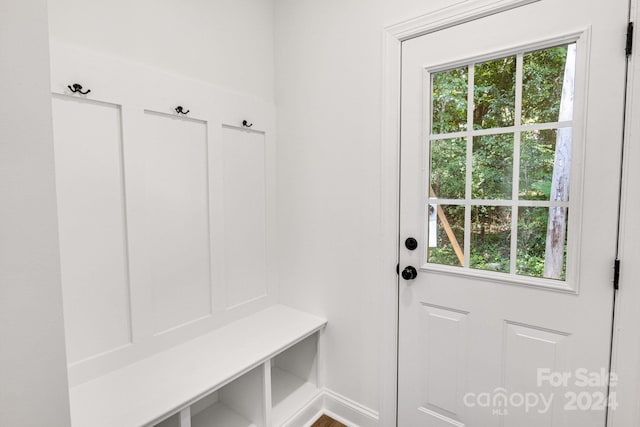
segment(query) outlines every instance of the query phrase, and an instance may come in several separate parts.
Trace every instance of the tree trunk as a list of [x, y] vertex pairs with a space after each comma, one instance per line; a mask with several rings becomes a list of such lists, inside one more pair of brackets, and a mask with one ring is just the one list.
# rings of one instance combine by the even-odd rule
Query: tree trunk
[[[566, 222], [568, 209], [564, 207], [550, 207], [549, 212], [546, 241], [544, 272], [544, 277], [556, 279], [562, 279], [564, 268], [564, 259], [566, 231]], [[557, 136], [550, 198], [551, 202], [569, 202], [570, 183], [571, 161], [572, 127], [558, 129]], [[574, 88], [576, 45], [572, 44], [568, 47], [558, 121], [568, 121], [573, 120]]]

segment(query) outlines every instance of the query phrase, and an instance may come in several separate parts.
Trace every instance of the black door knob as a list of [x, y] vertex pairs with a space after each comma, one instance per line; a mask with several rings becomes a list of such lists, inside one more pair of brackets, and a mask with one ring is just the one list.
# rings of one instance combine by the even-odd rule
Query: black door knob
[[405, 245], [407, 249], [412, 251], [416, 249], [418, 247], [418, 243], [416, 239], [412, 237], [410, 237], [405, 240]]
[[402, 275], [403, 279], [408, 280], [414, 280], [417, 276], [417, 270], [412, 266], [408, 266], [402, 271]]

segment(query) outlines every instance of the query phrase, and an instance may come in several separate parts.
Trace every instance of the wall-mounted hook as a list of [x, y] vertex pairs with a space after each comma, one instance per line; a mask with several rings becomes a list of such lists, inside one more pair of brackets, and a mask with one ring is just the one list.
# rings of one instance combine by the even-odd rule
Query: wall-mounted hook
[[177, 106], [175, 109], [176, 113], [186, 115], [190, 112], [190, 110], [186, 110], [185, 112], [182, 106]]
[[82, 91], [83, 88], [82, 85], [81, 85], [77, 83], [72, 84], [74, 85], [69, 85], [67, 86], [69, 90], [73, 93], [79, 93], [83, 95], [85, 95], [91, 92], [90, 88], [85, 91]]
[[248, 123], [248, 121], [247, 120], [243, 120], [242, 125], [244, 127], [245, 127], [249, 128], [253, 126], [253, 123]]

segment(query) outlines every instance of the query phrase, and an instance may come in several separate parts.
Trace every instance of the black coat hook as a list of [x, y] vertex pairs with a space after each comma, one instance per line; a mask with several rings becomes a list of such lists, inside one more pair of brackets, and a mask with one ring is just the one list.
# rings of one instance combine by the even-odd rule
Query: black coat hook
[[184, 111], [182, 106], [177, 106], [175, 109], [176, 113], [186, 115], [191, 111], [189, 110]]
[[245, 127], [249, 128], [253, 126], [253, 123], [248, 123], [248, 121], [247, 120], [243, 120], [242, 125], [244, 127]]
[[82, 91], [82, 85], [81, 85], [77, 83], [72, 84], [74, 85], [69, 85], [67, 86], [72, 93], [79, 93], [83, 95], [85, 95], [91, 92], [90, 88], [85, 91]]

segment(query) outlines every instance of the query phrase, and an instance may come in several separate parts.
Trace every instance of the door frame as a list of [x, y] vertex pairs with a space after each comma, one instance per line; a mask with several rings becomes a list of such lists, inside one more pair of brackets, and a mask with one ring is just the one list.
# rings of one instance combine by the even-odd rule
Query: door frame
[[[616, 411], [609, 411], [608, 427], [621, 427], [640, 424], [640, 327], [640, 312], [636, 304], [640, 299], [640, 286], [634, 282], [634, 278], [640, 277], [640, 224], [635, 219], [640, 208], [640, 194], [637, 189], [637, 185], [640, 180], [640, 123], [637, 119], [640, 109], [640, 62], [638, 58], [638, 45], [640, 38], [636, 29], [633, 42], [634, 52], [629, 56], [628, 71], [626, 111], [621, 182], [619, 232], [619, 250], [618, 257], [621, 261], [620, 286], [616, 298], [614, 317], [614, 330], [612, 348], [612, 371], [618, 373], [617, 399], [621, 407]], [[640, 0], [630, 0], [630, 20], [637, 26], [640, 19]]]
[[[382, 332], [380, 395], [380, 425], [388, 426], [397, 425], [398, 350], [398, 322], [399, 308], [398, 293], [399, 279], [394, 267], [399, 261], [399, 219], [401, 71], [401, 49], [403, 41], [540, 1], [536, 0], [468, 0], [384, 28], [382, 44], [383, 50], [381, 154], [381, 219], [383, 282], [382, 297], [384, 302], [382, 316]], [[633, 286], [631, 278], [640, 276], [639, 259], [631, 259], [623, 265], [620, 286], [623, 291], [618, 293], [613, 315], [615, 332], [612, 347], [612, 371], [617, 372], [621, 379], [616, 397], [620, 407], [615, 411], [609, 411], [607, 427], [621, 427], [640, 424], [640, 388], [637, 384], [640, 379], [640, 333], [636, 325], [640, 324], [640, 311], [633, 307], [624, 311], [625, 302], [640, 301], [640, 286]], [[630, 140], [640, 140], [640, 124], [634, 126], [630, 116], [633, 112], [632, 107], [640, 111], [640, 84], [633, 83], [640, 80], [640, 61], [634, 61], [632, 55], [629, 61], [629, 79], [627, 83], [627, 112], [624, 135], [624, 156], [621, 198], [621, 229], [625, 232], [620, 239], [620, 254], [638, 254], [638, 246], [633, 243], [640, 241], [640, 226], [632, 221], [633, 206], [640, 207], [640, 197], [634, 197], [630, 188], [634, 188], [633, 183], [640, 181], [640, 171], [631, 169], [630, 165], [640, 165], [640, 146], [632, 151]], [[639, 0], [630, 0], [632, 20], [640, 20]], [[635, 31], [636, 47], [640, 42], [640, 36]], [[623, 41], [621, 37], [621, 55]]]

